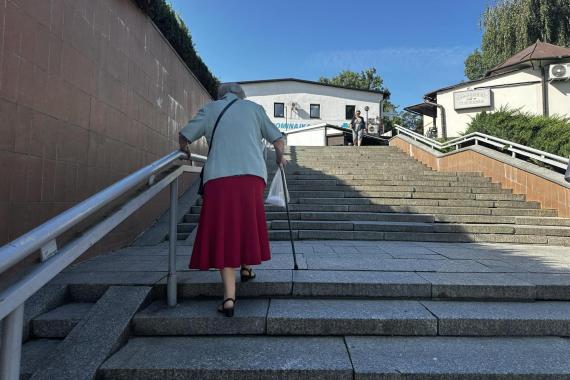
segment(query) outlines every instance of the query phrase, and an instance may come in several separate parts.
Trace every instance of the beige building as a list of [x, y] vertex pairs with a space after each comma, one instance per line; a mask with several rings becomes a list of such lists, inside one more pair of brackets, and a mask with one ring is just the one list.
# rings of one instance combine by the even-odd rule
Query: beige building
[[456, 137], [463, 133], [474, 116], [483, 111], [493, 111], [506, 107], [540, 115], [556, 115], [570, 117], [570, 49], [538, 41], [488, 72], [483, 79], [465, 82], [439, 89], [426, 94], [422, 103], [407, 107], [406, 110], [423, 116], [424, 124], [424, 134], [446, 138]]

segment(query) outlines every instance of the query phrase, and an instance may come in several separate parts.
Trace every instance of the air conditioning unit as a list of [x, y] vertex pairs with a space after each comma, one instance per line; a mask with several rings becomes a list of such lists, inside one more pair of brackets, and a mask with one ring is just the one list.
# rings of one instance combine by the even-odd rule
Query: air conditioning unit
[[379, 128], [378, 130], [378, 125], [369, 125], [368, 128], [368, 134], [378, 134]]
[[564, 63], [560, 64], [554, 64], [549, 66], [549, 76], [550, 80], [569, 80], [570, 78], [570, 63]]

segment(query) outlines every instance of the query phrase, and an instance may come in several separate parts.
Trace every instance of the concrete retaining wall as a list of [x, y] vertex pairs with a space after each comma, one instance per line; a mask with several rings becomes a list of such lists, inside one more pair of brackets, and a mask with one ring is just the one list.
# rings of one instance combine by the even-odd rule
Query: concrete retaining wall
[[[130, 0], [59, 0], [45, 1], [8, 0], [0, 2], [0, 66], [0, 209], [0, 246], [127, 175], [177, 148], [177, 132], [211, 98], [149, 18]], [[167, 208], [168, 193], [164, 192], [146, 207], [127, 220], [92, 250], [91, 254], [122, 246], [130, 242]], [[185, 190], [195, 178], [187, 177], [182, 182], [181, 191]], [[204, 153], [204, 146], [198, 146], [197, 152]]]
[[487, 177], [518, 194], [524, 194], [527, 200], [540, 202], [543, 208], [556, 209], [560, 217], [570, 217], [570, 185], [564, 180], [563, 175], [511, 157], [502, 153], [480, 146], [467, 147], [451, 153], [443, 154], [404, 136], [399, 135], [390, 140], [390, 145], [395, 146], [424, 164], [437, 171], [472, 172], [480, 172]]

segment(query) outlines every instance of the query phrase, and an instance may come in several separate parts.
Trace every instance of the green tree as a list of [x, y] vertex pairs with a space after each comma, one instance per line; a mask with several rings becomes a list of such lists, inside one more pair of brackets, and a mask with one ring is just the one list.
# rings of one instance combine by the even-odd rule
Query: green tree
[[465, 74], [467, 78], [471, 79], [475, 79], [482, 78], [485, 74], [487, 70], [487, 66], [484, 64], [483, 57], [479, 49], [477, 49], [470, 55], [469, 55], [465, 61]]
[[498, 65], [519, 51], [524, 49], [539, 40], [561, 46], [570, 46], [570, 0], [500, 0], [493, 6], [489, 6], [482, 15], [481, 26], [483, 33], [481, 48], [470, 55], [465, 62], [465, 74], [470, 79], [480, 79], [485, 72]]
[[338, 86], [361, 89], [376, 91], [386, 91], [383, 85], [383, 80], [377, 72], [376, 67], [370, 67], [360, 72], [360, 73], [348, 70], [343, 70], [337, 75], [331, 78], [323, 77], [319, 77], [319, 82]]

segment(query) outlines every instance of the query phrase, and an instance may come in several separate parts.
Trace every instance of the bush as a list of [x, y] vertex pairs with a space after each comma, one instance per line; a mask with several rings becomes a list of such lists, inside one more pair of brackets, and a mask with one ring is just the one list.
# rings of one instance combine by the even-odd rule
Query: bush
[[195, 51], [191, 36], [188, 29], [182, 20], [176, 14], [169, 4], [162, 0], [134, 0], [137, 5], [147, 14], [156, 25], [190, 69], [196, 76], [200, 82], [214, 99], [217, 97], [217, 89], [220, 81], [213, 75], [205, 64]]
[[570, 157], [570, 119], [557, 116], [548, 117], [535, 115], [503, 107], [497, 111], [492, 113], [482, 112], [478, 114], [473, 118], [465, 134], [479, 132], [521, 144], [564, 157]]

